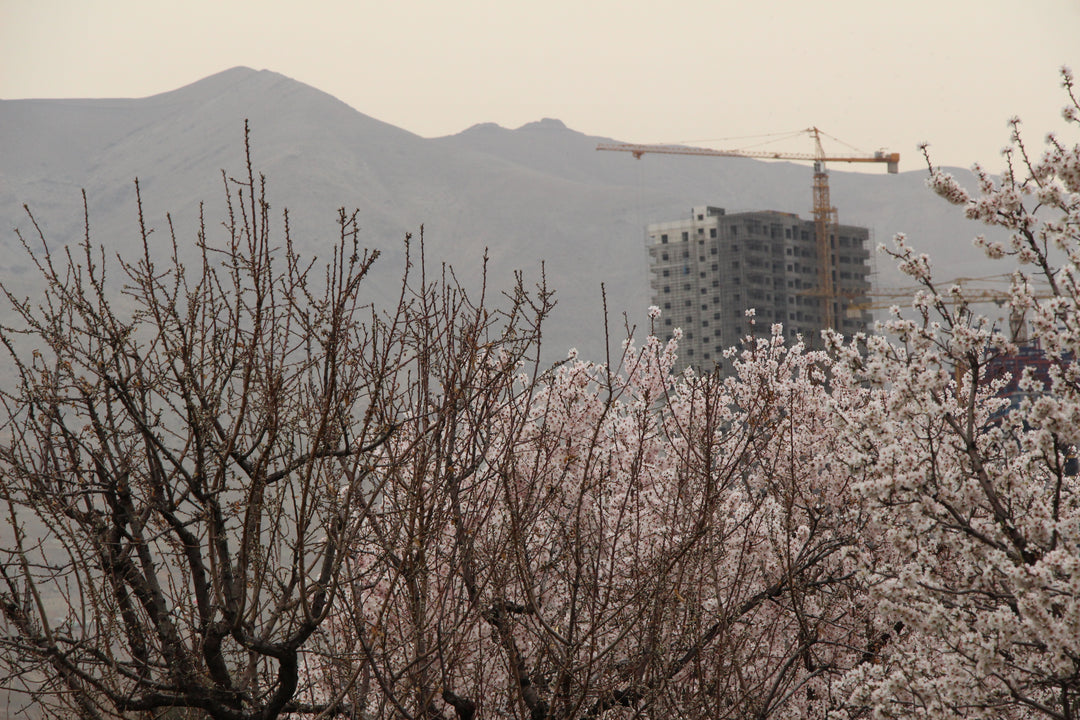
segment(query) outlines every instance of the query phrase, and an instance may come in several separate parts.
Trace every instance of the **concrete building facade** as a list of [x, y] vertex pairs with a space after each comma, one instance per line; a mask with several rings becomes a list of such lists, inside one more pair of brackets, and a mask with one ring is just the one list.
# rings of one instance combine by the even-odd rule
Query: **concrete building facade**
[[[709, 372], [722, 360], [723, 350], [739, 343], [747, 334], [769, 334], [774, 323], [782, 323], [789, 340], [801, 335], [810, 346], [819, 346], [825, 299], [815, 294], [819, 270], [814, 222], [789, 213], [774, 211], [727, 213], [721, 207], [694, 207], [688, 219], [649, 224], [646, 230], [654, 304], [662, 309], [658, 334], [669, 339], [675, 327], [682, 328], [679, 370], [688, 365]], [[858, 226], [836, 225], [830, 239], [833, 249], [833, 282], [836, 292], [834, 313], [838, 330], [845, 335], [867, 330], [871, 322], [870, 312], [853, 307], [870, 292], [869, 230]], [[747, 308], [755, 308], [755, 321], [752, 326], [745, 314]]]

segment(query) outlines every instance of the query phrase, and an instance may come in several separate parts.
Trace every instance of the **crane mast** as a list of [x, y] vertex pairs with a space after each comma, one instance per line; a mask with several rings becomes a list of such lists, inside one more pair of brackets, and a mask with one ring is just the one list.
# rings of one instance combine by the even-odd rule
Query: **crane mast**
[[836, 294], [833, 279], [833, 266], [832, 239], [836, 234], [834, 229], [838, 224], [838, 216], [837, 209], [831, 205], [830, 192], [827, 172], [825, 168], [825, 154], [821, 143], [819, 129], [813, 127], [816, 156], [814, 163], [813, 194], [813, 213], [815, 224], [816, 248], [818, 263], [818, 282], [817, 293], [823, 306], [823, 322], [827, 328], [836, 329]]
[[899, 154], [881, 151], [870, 154], [836, 155], [826, 155], [821, 142], [821, 131], [815, 126], [804, 131], [813, 137], [815, 145], [814, 153], [796, 153], [765, 151], [722, 150], [675, 145], [659, 145], [602, 143], [597, 146], [596, 150], [630, 152], [637, 160], [647, 153], [708, 156], [717, 157], [739, 157], [759, 159], [812, 161], [814, 169], [813, 184], [813, 210], [818, 268], [818, 287], [811, 293], [820, 297], [823, 305], [823, 321], [826, 327], [836, 328], [836, 301], [837, 295], [833, 278], [834, 255], [832, 246], [833, 228], [838, 224], [837, 211], [831, 204], [826, 162], [873, 163], [886, 163], [888, 174], [898, 173]]

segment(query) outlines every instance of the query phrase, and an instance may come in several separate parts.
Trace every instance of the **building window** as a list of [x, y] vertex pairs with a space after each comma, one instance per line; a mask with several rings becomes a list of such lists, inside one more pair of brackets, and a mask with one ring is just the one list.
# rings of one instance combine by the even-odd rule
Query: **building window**
[[668, 235], [666, 234], [662, 234], [661, 237], [661, 243], [664, 244], [668, 243]]
[[664, 323], [665, 326], [671, 326], [672, 322], [673, 321], [669, 318], [665, 318]]
[[681, 234], [681, 236], [683, 241], [688, 241], [689, 236], [689, 232], [684, 230]]
[[663, 277], [667, 277], [670, 275], [670, 271], [667, 269], [663, 269], [662, 271], [662, 275]]
[[671, 308], [671, 303], [669, 302], [665, 302], [664, 305], [664, 309], [670, 310]]
[[709, 235], [710, 238], [716, 238], [717, 236], [717, 232], [716, 228], [710, 228]]
[[732, 269], [739, 269], [739, 261], [732, 261], [731, 266]]
[[666, 251], [661, 254], [661, 258], [664, 262], [665, 261], [669, 260], [669, 255]]
[[704, 215], [702, 214], [698, 214], [696, 219], [700, 221], [704, 219]]
[[666, 293], [670, 293], [670, 287], [665, 285], [663, 288], [663, 293], [668, 294]]

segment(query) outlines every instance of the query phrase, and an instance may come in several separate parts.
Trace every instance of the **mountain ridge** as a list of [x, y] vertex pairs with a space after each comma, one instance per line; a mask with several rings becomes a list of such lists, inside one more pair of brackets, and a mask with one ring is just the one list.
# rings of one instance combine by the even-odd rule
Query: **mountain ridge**
[[[480, 260], [487, 248], [491, 283], [506, 288], [516, 268], [538, 280], [540, 261], [560, 303], [552, 319], [547, 350], [555, 357], [574, 345], [587, 357], [603, 358], [601, 284], [605, 286], [611, 312], [641, 323], [650, 300], [643, 225], [684, 216], [691, 206], [709, 204], [736, 210], [776, 209], [809, 217], [811, 170], [805, 166], [731, 158], [716, 160], [662, 156], [634, 160], [625, 154], [595, 152], [596, 143], [611, 140], [578, 132], [552, 117], [510, 129], [484, 122], [452, 135], [426, 139], [367, 115], [320, 90], [275, 72], [237, 66], [170, 91], [138, 99], [44, 100], [0, 100], [0, 274], [17, 276], [23, 264], [11, 227], [29, 228], [21, 206], [28, 202], [56, 245], [82, 238], [81, 188], [86, 188], [94, 241], [114, 252], [130, 252], [137, 246], [133, 178], [139, 177], [146, 218], [161, 231], [168, 211], [185, 247], [196, 234], [200, 200], [213, 227], [223, 216], [221, 167], [234, 176], [243, 172], [243, 122], [250, 122], [255, 165], [267, 175], [271, 206], [288, 208], [298, 249], [322, 255], [334, 236], [338, 208], [359, 209], [363, 242], [385, 251], [384, 271], [372, 280], [374, 297], [391, 297], [401, 266], [402, 237], [424, 226], [429, 259], [450, 261], [470, 283], [478, 282]], [[894, 176], [847, 173], [833, 169], [830, 178], [841, 222], [871, 226], [879, 241], [905, 230], [916, 246], [937, 246], [944, 265], [975, 275], [970, 238], [983, 231], [924, 188], [925, 171]], [[897, 284], [895, 276], [883, 271], [883, 284]]]

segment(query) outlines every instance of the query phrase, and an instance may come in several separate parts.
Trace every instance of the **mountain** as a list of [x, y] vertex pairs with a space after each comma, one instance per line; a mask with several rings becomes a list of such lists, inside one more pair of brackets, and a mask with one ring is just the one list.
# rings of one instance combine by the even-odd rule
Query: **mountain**
[[[27, 262], [12, 228], [33, 232], [21, 205], [28, 203], [54, 248], [83, 237], [81, 187], [87, 191], [92, 239], [112, 252], [129, 253], [139, 248], [133, 179], [139, 178], [147, 221], [163, 240], [169, 211], [180, 245], [190, 248], [197, 231], [200, 200], [213, 233], [224, 216], [221, 168], [234, 177], [243, 175], [243, 123], [250, 120], [255, 166], [267, 176], [269, 198], [275, 213], [288, 206], [295, 244], [303, 253], [324, 255], [336, 234], [337, 208], [358, 208], [364, 244], [384, 250], [383, 268], [370, 283], [375, 297], [390, 298], [400, 276], [403, 236], [424, 226], [428, 259], [450, 261], [462, 277], [475, 284], [485, 247], [490, 255], [489, 276], [494, 288], [507, 287], [516, 268], [532, 281], [540, 279], [540, 261], [559, 302], [545, 338], [548, 355], [555, 358], [574, 345], [587, 357], [603, 358], [601, 282], [606, 289], [613, 327], [621, 327], [621, 312], [640, 324], [650, 300], [643, 225], [682, 216], [694, 205], [715, 204], [731, 211], [773, 209], [809, 216], [811, 169], [790, 163], [650, 155], [637, 162], [626, 154], [595, 152], [596, 143], [610, 139], [583, 135], [550, 118], [512, 129], [482, 123], [453, 136], [425, 139], [365, 115], [325, 93], [274, 72], [236, 67], [173, 91], [141, 99], [1, 100], [0, 108], [0, 274], [10, 286], [29, 276]], [[897, 175], [848, 173], [832, 168], [832, 198], [842, 222], [869, 226], [878, 242], [905, 231], [916, 246], [932, 249], [942, 276], [990, 273], [969, 242], [980, 229], [925, 189], [923, 168]], [[902, 284], [886, 258], [877, 260], [882, 285]]]

